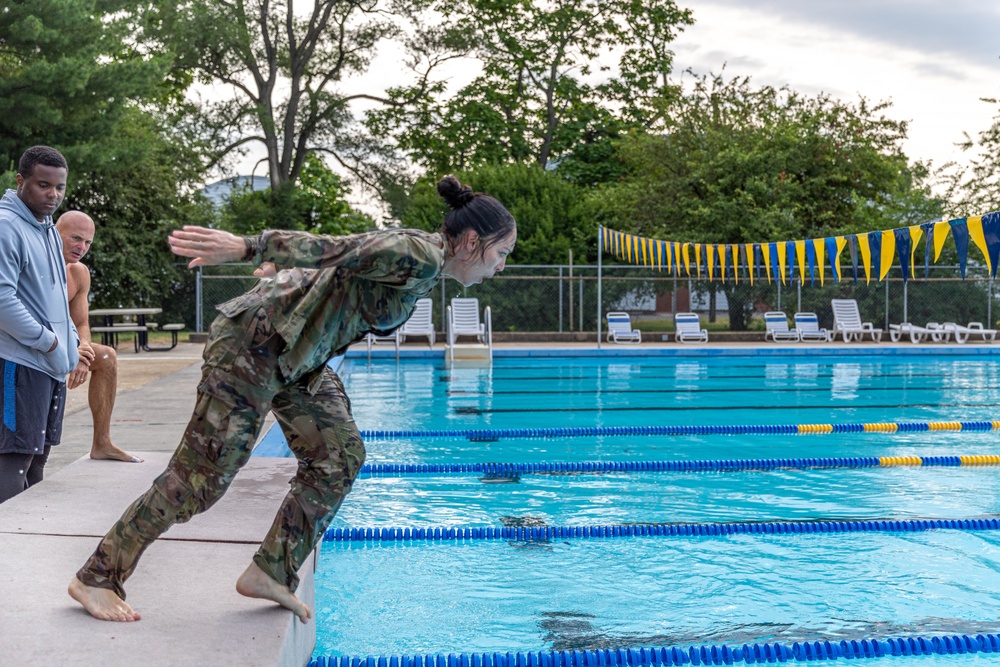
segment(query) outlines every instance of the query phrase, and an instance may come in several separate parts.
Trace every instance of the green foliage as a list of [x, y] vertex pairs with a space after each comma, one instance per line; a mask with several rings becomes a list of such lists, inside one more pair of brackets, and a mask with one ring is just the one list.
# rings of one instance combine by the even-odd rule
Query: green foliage
[[77, 165], [92, 152], [100, 153], [133, 101], [150, 99], [165, 93], [168, 87], [163, 81], [167, 66], [164, 57], [142, 51], [131, 42], [132, 28], [121, 10], [129, 3], [113, 0], [26, 0], [5, 4], [0, 13], [0, 171], [13, 169], [22, 152], [31, 145], [44, 144], [59, 148]]
[[[945, 188], [945, 197], [949, 203], [951, 217], [964, 217], [972, 215], [980, 215], [1000, 209], [1000, 113], [996, 113], [991, 126], [980, 133], [975, 141], [967, 134], [960, 146], [965, 153], [976, 152], [965, 163], [951, 162], [942, 166], [936, 173], [939, 183]], [[996, 105], [999, 101], [994, 98], [983, 98], [984, 102]]]
[[84, 261], [92, 270], [93, 307], [158, 306], [164, 308], [164, 318], [193, 325], [194, 301], [192, 273], [169, 251], [166, 240], [170, 231], [186, 224], [204, 224], [211, 220], [212, 213], [208, 204], [182, 194], [191, 190], [199, 175], [197, 155], [178, 138], [172, 136], [158, 119], [135, 108], [127, 109], [117, 125], [107, 148], [103, 152], [89, 151], [86, 160], [70, 161], [71, 186], [62, 210], [80, 209], [93, 217], [96, 224], [95, 243]]
[[[535, 3], [516, 0], [472, 0], [451, 9], [457, 24], [471, 33], [484, 73], [453, 96], [446, 98], [444, 86], [431, 87], [417, 105], [395, 105], [373, 110], [366, 119], [372, 134], [394, 136], [400, 148], [433, 173], [471, 170], [485, 164], [533, 162], [544, 168], [552, 159], [563, 159], [582, 146], [610, 141], [629, 127], [646, 128], [657, 126], [662, 114], [658, 100], [675, 95], [668, 79], [673, 55], [668, 46], [679, 30], [693, 22], [690, 11], [679, 9], [673, 0], [585, 0], [575, 3]], [[585, 82], [599, 56], [614, 52], [619, 55], [615, 72], [602, 73], [605, 83], [596, 86]], [[596, 169], [591, 173], [569, 175], [577, 182], [588, 183], [614, 176]], [[417, 88], [402, 88], [389, 91], [394, 102], [415, 98]]]
[[[576, 263], [583, 263], [592, 236], [596, 238], [596, 230], [587, 211], [582, 188], [536, 166], [511, 164], [486, 166], [471, 172], [460, 172], [454, 175], [475, 190], [492, 195], [506, 206], [517, 220], [518, 240], [509, 262], [520, 264], [565, 264], [568, 259], [568, 251], [572, 248]], [[415, 184], [400, 218], [404, 226], [436, 231], [440, 228], [447, 207], [436, 191], [437, 177], [425, 177]]]
[[345, 199], [351, 190], [342, 178], [327, 167], [319, 157], [311, 153], [305, 160], [298, 187], [286, 183], [278, 190], [253, 191], [247, 186], [232, 193], [220, 212], [220, 226], [239, 234], [256, 234], [266, 229], [287, 229], [334, 235], [358, 233], [372, 229], [375, 225], [371, 217], [354, 210]]

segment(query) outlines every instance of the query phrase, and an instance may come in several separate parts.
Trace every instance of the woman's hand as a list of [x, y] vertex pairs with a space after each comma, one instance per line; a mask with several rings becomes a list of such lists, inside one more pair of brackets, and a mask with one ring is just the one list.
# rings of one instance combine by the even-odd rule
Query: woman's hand
[[196, 226], [185, 226], [179, 230], [174, 230], [168, 238], [171, 251], [179, 256], [195, 258], [188, 264], [189, 268], [206, 265], [214, 265], [242, 260], [248, 251], [244, 238], [222, 230], [212, 229]]

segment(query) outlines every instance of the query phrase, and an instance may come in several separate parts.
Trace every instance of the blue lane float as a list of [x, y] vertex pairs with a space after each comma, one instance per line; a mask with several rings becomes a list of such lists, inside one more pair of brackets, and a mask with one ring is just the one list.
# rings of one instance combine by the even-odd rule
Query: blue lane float
[[503, 527], [405, 527], [328, 528], [324, 533], [323, 542], [381, 542], [474, 541], [538, 541], [582, 539], [724, 536], [742, 534], [765, 534], [769, 535], [847, 533], [909, 533], [935, 530], [992, 531], [1000, 529], [1000, 519], [915, 519], [908, 520], [831, 521], [815, 520], [808, 521], [644, 524], [581, 526]]
[[975, 636], [963, 635], [844, 640], [837, 642], [823, 641], [783, 643], [756, 643], [733, 647], [722, 645], [559, 651], [381, 656], [318, 656], [310, 660], [309, 667], [626, 667], [653, 667], [679, 665], [729, 665], [737, 663], [755, 664], [780, 662], [913, 656], [1000, 653], [1000, 636], [993, 634], [980, 634]]
[[887, 457], [814, 457], [754, 459], [707, 460], [611, 461], [568, 462], [509, 462], [418, 464], [390, 463], [366, 464], [361, 469], [361, 475], [382, 476], [468, 474], [503, 477], [522, 475], [556, 473], [694, 472], [761, 471], [780, 469], [832, 469], [915, 466], [920, 467], [976, 467], [1000, 465], [1000, 455], [912, 456]]
[[1000, 430], [1000, 420], [993, 421], [949, 422], [937, 421], [919, 422], [757, 425], [658, 425], [610, 427], [569, 427], [518, 429], [380, 430], [365, 430], [360, 433], [365, 440], [383, 440], [425, 438], [465, 438], [473, 441], [524, 438], [555, 438], [578, 437], [728, 435], [767, 435], [782, 434], [817, 435], [847, 433], [877, 433], [963, 431], [984, 432]]

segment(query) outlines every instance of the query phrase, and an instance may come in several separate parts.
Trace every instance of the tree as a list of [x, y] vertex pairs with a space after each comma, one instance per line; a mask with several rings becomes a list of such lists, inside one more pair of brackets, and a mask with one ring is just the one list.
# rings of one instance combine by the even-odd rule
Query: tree
[[47, 144], [61, 149], [77, 165], [91, 153], [100, 151], [132, 103], [168, 94], [172, 88], [164, 79], [168, 64], [164, 57], [144, 51], [131, 41], [132, 27], [122, 11], [130, 4], [119, 0], [26, 0], [7, 4], [0, 11], [0, 170], [10, 169], [25, 149], [34, 144]]
[[[390, 107], [373, 111], [367, 120], [374, 134], [394, 134], [401, 150], [435, 173], [472, 169], [483, 164], [507, 162], [532, 162], [544, 168], [553, 159], [562, 159], [580, 147], [617, 137], [626, 127], [653, 127], [662, 118], [654, 101], [670, 95], [669, 74], [673, 55], [667, 46], [679, 30], [693, 22], [690, 11], [679, 9], [673, 0], [599, 0], [532, 2], [521, 0], [468, 0], [464, 10], [458, 9], [461, 23], [475, 35], [476, 54], [483, 64], [483, 74], [452, 97], [446, 99], [443, 87], [433, 88], [419, 105]], [[617, 69], [600, 85], [590, 85], [582, 80], [593, 73], [594, 63], [618, 50]], [[391, 91], [393, 99], [412, 99], [416, 91], [404, 88]]]
[[[508, 264], [561, 264], [566, 262], [570, 249], [581, 262], [586, 252], [588, 243], [596, 234], [587, 212], [583, 189], [533, 165], [508, 164], [481, 167], [471, 172], [458, 172], [456, 176], [476, 191], [489, 193], [505, 205], [517, 221], [518, 241]], [[437, 232], [448, 209], [436, 190], [437, 177], [426, 176], [416, 183], [405, 206], [396, 212], [404, 226]]]
[[[176, 69], [192, 73], [201, 83], [228, 88], [232, 94], [220, 101], [206, 103], [197, 119], [217, 162], [255, 142], [264, 147], [273, 194], [298, 181], [310, 153], [325, 153], [367, 185], [377, 186], [385, 174], [389, 154], [382, 142], [366, 136], [353, 123], [352, 103], [363, 101], [400, 107], [412, 103], [434, 85], [430, 74], [441, 62], [464, 49], [459, 35], [452, 29], [425, 25], [426, 0], [316, 0], [306, 12], [291, 0], [212, 0], [194, 3], [183, 0], [148, 2], [136, 11], [143, 16], [147, 38], [174, 52]], [[336, 89], [345, 78], [367, 70], [378, 46], [388, 40], [404, 41], [416, 80], [408, 96], [387, 97], [379, 91], [349, 94]]]
[[[944, 187], [944, 197], [949, 203], [955, 217], [962, 216], [979, 215], [1000, 209], [1000, 112], [994, 118], [991, 126], [980, 133], [975, 141], [966, 133], [964, 141], [959, 144], [963, 152], [976, 151], [976, 155], [970, 158], [967, 163], [950, 162], [942, 166], [936, 173], [939, 184]], [[998, 100], [994, 98], [982, 98], [985, 103], [998, 104]]]
[[310, 155], [306, 157], [298, 187], [284, 189], [283, 194], [287, 195], [282, 206], [284, 214], [281, 220], [275, 220], [274, 214], [276, 209], [273, 194], [269, 191], [238, 190], [233, 193], [223, 207], [220, 215], [222, 227], [239, 234], [256, 234], [266, 229], [280, 228], [334, 235], [358, 233], [374, 228], [374, 221], [368, 216], [353, 209], [345, 198], [351, 191], [345, 180], [329, 169], [317, 155]]
[[[889, 228], [932, 221], [940, 215], [940, 202], [932, 198], [924, 182], [927, 170], [921, 165], [910, 166], [900, 147], [907, 124], [884, 117], [888, 103], [872, 105], [863, 99], [853, 106], [823, 95], [808, 98], [786, 88], [753, 88], [745, 77], [727, 81], [716, 76], [699, 78], [692, 90], [668, 105], [664, 134], [635, 134], [622, 141], [620, 153], [629, 175], [621, 182], [597, 190], [592, 196], [600, 208], [600, 217], [611, 227], [658, 238], [707, 243], [744, 243], [812, 238]], [[724, 285], [731, 305], [730, 326], [735, 329], [745, 328], [753, 299], [735, 292], [750, 289], [743, 283], [738, 287], [729, 282]]]

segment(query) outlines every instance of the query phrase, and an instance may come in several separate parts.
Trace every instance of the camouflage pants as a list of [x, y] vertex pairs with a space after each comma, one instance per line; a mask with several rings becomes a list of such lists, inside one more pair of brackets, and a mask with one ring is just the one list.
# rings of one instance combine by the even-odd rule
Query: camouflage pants
[[87, 585], [114, 590], [124, 600], [124, 583], [134, 570], [143, 551], [174, 523], [181, 523], [212, 506], [225, 493], [240, 468], [247, 462], [268, 410], [273, 411], [299, 463], [295, 477], [270, 530], [253, 559], [262, 570], [294, 591], [298, 584], [297, 571], [327, 528], [363, 464], [365, 452], [341, 379], [328, 368], [292, 384], [283, 381], [276, 362], [284, 344], [260, 309], [252, 309], [231, 320], [221, 316], [214, 322], [204, 354], [205, 361], [195, 409], [180, 444], [164, 472], [153, 483], [152, 487], [129, 507], [76, 576]]

